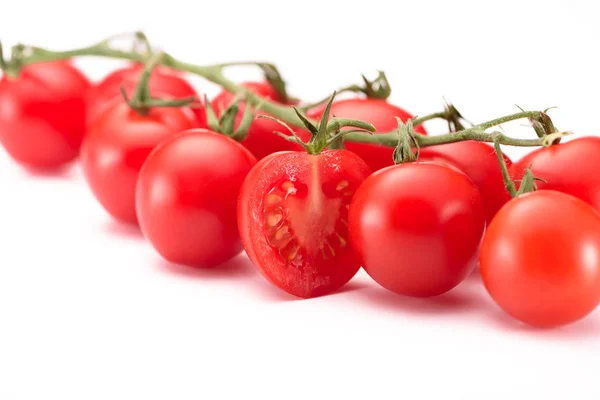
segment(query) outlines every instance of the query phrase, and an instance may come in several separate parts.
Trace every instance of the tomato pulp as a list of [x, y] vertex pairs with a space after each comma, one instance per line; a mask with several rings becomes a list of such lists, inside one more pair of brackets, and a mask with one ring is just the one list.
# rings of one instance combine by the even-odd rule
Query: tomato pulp
[[[135, 64], [113, 71], [91, 89], [87, 97], [87, 124], [91, 124], [108, 109], [122, 101], [122, 95], [121, 88], [125, 89], [128, 98], [132, 98], [144, 67], [140, 64]], [[169, 68], [158, 66], [152, 72], [148, 83], [151, 96], [168, 99], [177, 99], [189, 97], [198, 97], [197, 107], [192, 108], [200, 127], [206, 127], [206, 112], [202, 102], [193, 86], [184, 78], [180, 72]]]
[[[351, 98], [332, 102], [330, 113], [331, 117], [340, 117], [360, 120], [371, 123], [377, 130], [374, 134], [389, 132], [398, 128], [398, 124], [395, 117], [399, 117], [404, 122], [413, 117], [410, 113], [401, 108], [391, 104], [384, 100], [379, 99], [359, 98]], [[345, 148], [359, 155], [369, 166], [374, 171], [394, 164], [393, 157], [394, 147], [372, 144], [345, 142]], [[315, 118], [321, 118], [324, 111], [324, 107], [318, 107], [308, 112], [308, 116]], [[425, 129], [421, 126], [416, 126], [415, 131], [422, 134], [426, 134]]]
[[457, 285], [475, 268], [478, 250], [485, 225], [485, 216], [483, 202], [478, 189], [465, 174], [452, 167], [435, 163], [408, 163], [385, 168], [368, 177], [356, 193], [350, 207], [349, 226], [351, 245], [359, 255], [363, 267], [370, 276], [383, 287], [400, 294], [418, 297], [427, 297], [443, 294]]
[[241, 189], [238, 207], [238, 224], [243, 245], [249, 257], [262, 274], [276, 286], [296, 296], [306, 298], [327, 294], [339, 288], [349, 281], [358, 271], [360, 264], [348, 241], [348, 209], [354, 192], [371, 171], [361, 158], [350, 152], [343, 150], [329, 150], [316, 155], [299, 152], [284, 152], [276, 153], [260, 161], [250, 172]]
[[538, 327], [552, 327], [571, 323], [590, 313], [600, 303], [600, 215], [589, 205], [573, 196], [550, 190], [545, 190], [521, 195], [507, 203], [498, 213], [487, 230], [481, 247], [480, 262], [481, 275], [486, 288], [496, 303], [506, 312], [522, 322]]
[[81, 72], [68, 62], [64, 61], [31, 64], [23, 68], [17, 77], [3, 76], [0, 82], [0, 140], [11, 157], [25, 166], [42, 169], [51, 169], [63, 166], [77, 158], [85, 130], [85, 97], [90, 85], [89, 81]]
[[593, 206], [596, 210], [600, 211], [600, 159], [600, 137], [583, 137], [563, 143], [537, 149], [513, 164], [510, 175], [516, 180], [522, 179], [526, 168], [530, 166], [534, 176], [542, 179], [545, 181], [536, 181], [537, 188], [541, 190], [554, 190], [573, 195]]
[[211, 267], [227, 261], [242, 250], [237, 227], [236, 210], [239, 191], [244, 179], [256, 161], [255, 157], [239, 143], [228, 137], [203, 129], [192, 129], [172, 136], [161, 143], [151, 152], [140, 171], [136, 195], [137, 213], [141, 230], [158, 252], [169, 261], [196, 267]]
[[93, 193], [102, 206], [116, 219], [124, 222], [137, 223], [135, 207], [135, 193], [138, 174], [147, 156], [155, 146], [168, 136], [197, 126], [197, 121], [188, 108], [152, 108], [147, 115], [141, 115], [122, 102], [105, 111], [89, 128], [82, 146], [81, 155], [82, 168], [87, 181]]
[[[500, 166], [494, 148], [490, 145], [477, 141], [464, 141], [436, 146], [425, 147], [421, 149], [419, 160], [444, 162], [456, 167], [466, 174], [478, 188], [482, 197], [486, 214], [486, 220], [488, 225], [496, 213], [511, 197], [505, 186]], [[510, 167], [513, 162], [503, 153], [505, 163]]]
[[[292, 150], [302, 150], [301, 146], [290, 142], [273, 133], [277, 131], [287, 134], [288, 132], [282, 125], [275, 121], [264, 119], [255, 119], [251, 124], [247, 135], [242, 144], [254, 154], [256, 158], [260, 160], [268, 155], [279, 151]], [[277, 91], [268, 82], [245, 82], [240, 85], [245, 87], [251, 91], [269, 100], [284, 104], [283, 100]], [[231, 92], [223, 91], [215, 97], [211, 103], [212, 107], [218, 115], [228, 107], [234, 100], [234, 96]], [[245, 107], [242, 101], [239, 105], [239, 111], [236, 117], [236, 128], [241, 121]], [[257, 115], [269, 115], [260, 110]], [[299, 133], [305, 131], [299, 128], [296, 128]]]

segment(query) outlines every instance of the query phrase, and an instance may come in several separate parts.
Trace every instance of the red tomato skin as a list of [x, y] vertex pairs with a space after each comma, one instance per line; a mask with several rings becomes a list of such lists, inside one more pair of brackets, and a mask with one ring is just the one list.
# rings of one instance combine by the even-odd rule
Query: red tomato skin
[[[258, 162], [245, 179], [240, 194], [238, 205], [238, 225], [243, 246], [252, 262], [268, 281], [284, 291], [301, 298], [309, 298], [325, 295], [339, 289], [353, 277], [360, 267], [356, 254], [349, 245], [344, 220], [347, 225], [347, 208], [335, 202], [340, 200], [334, 195], [325, 198], [324, 193], [344, 181], [350, 190], [355, 190], [371, 172], [367, 165], [356, 154], [343, 150], [327, 150], [318, 155], [290, 151], [275, 153]], [[298, 196], [303, 207], [296, 208], [297, 212], [289, 214], [289, 225], [299, 243], [304, 256], [302, 265], [298, 267], [285, 260], [275, 245], [270, 240], [265, 221], [268, 194], [282, 182], [291, 181], [298, 189]], [[317, 250], [323, 242], [332, 243], [336, 254], [329, 254], [325, 260]], [[338, 233], [344, 241], [343, 246], [340, 239], [334, 243], [330, 237]]]
[[[249, 128], [247, 137], [242, 141], [242, 145], [251, 151], [254, 156], [259, 160], [275, 152], [291, 150], [295, 151], [299, 151], [303, 150], [300, 145], [290, 142], [272, 133], [276, 131], [288, 134], [288, 130], [278, 122], [267, 119], [255, 119]], [[269, 100], [284, 104], [276, 90], [268, 82], [245, 82], [240, 84], [255, 93]], [[226, 109], [234, 100], [234, 96], [231, 92], [223, 91], [212, 100], [211, 104], [217, 115]], [[237, 127], [241, 121], [245, 107], [244, 103], [240, 101], [235, 126]], [[293, 129], [305, 139], [308, 132], [298, 128]], [[259, 110], [255, 115], [270, 115]]]
[[487, 290], [497, 304], [510, 315], [523, 322], [536, 327], [547, 328], [563, 325], [579, 320], [592, 311], [600, 303], [600, 215], [586, 203], [570, 195], [549, 190], [523, 194], [512, 200], [501, 209], [488, 228], [481, 246], [480, 261], [481, 276]]
[[188, 108], [153, 108], [147, 116], [140, 116], [125, 103], [121, 103], [109, 109], [91, 125], [82, 145], [81, 156], [81, 163], [84, 175], [94, 195], [107, 212], [119, 221], [136, 224], [135, 195], [137, 178], [143, 163], [153, 148], [165, 138], [181, 131], [197, 127], [197, 121]]
[[[143, 65], [137, 64], [132, 64], [114, 71], [108, 75], [101, 81], [92, 87], [87, 96], [87, 124], [91, 124], [109, 108], [122, 102], [121, 85], [125, 88], [128, 98], [132, 98], [143, 69]], [[153, 70], [149, 82], [150, 93], [154, 97], [170, 99], [190, 97], [194, 96], [198, 97], [198, 107], [191, 108], [197, 118], [199, 127], [207, 127], [206, 120], [206, 112], [201, 98], [193, 87], [178, 71], [163, 67], [158, 67]]]
[[531, 165], [534, 176], [545, 180], [547, 182], [536, 181], [537, 188], [541, 190], [554, 190], [575, 196], [593, 206], [596, 210], [600, 211], [600, 161], [600, 137], [582, 137], [577, 139], [543, 148], [538, 148], [513, 164], [511, 170], [511, 176], [517, 180], [522, 179], [525, 169]]
[[[388, 132], [397, 129], [398, 125], [395, 117], [399, 117], [404, 122], [413, 117], [413, 115], [401, 108], [380, 99], [358, 98], [352, 98], [335, 101], [332, 105], [330, 112], [331, 116], [355, 119], [371, 123], [378, 131], [374, 134]], [[345, 142], [345, 148], [359, 155], [369, 166], [374, 171], [393, 165], [393, 147], [379, 145], [349, 142]], [[316, 119], [320, 119], [324, 110], [324, 105], [309, 111], [308, 116]], [[427, 134], [423, 126], [416, 126], [415, 131], [422, 134]]]
[[147, 158], [140, 172], [137, 185], [136, 199], [138, 219], [142, 232], [162, 257], [171, 262], [202, 268], [216, 266], [236, 256], [242, 249], [237, 227], [236, 210], [239, 191], [244, 179], [256, 161], [255, 157], [243, 146], [229, 137], [204, 129], [192, 129], [169, 137], [158, 145]]
[[[486, 215], [486, 222], [489, 224], [496, 213], [511, 197], [505, 186], [498, 160], [493, 147], [489, 144], [477, 141], [465, 141], [421, 148], [419, 161], [435, 161], [448, 163], [456, 167], [466, 174], [478, 188], [483, 199]], [[510, 158], [503, 154], [506, 163], [509, 168], [512, 164]]]
[[53, 169], [61, 167], [77, 158], [82, 139], [85, 132], [85, 96], [91, 84], [81, 72], [67, 61], [58, 61], [33, 64], [23, 68], [19, 75], [14, 78], [4, 75], [0, 82], [0, 140], [8, 153], [13, 159], [27, 167], [38, 169]]
[[429, 297], [443, 294], [458, 285], [475, 267], [478, 249], [485, 226], [485, 214], [480, 192], [464, 173], [439, 163], [417, 163], [401, 164], [380, 170], [367, 178], [355, 194], [350, 208], [349, 227], [351, 244], [361, 259], [363, 268], [381, 286], [399, 294], [416, 297]]

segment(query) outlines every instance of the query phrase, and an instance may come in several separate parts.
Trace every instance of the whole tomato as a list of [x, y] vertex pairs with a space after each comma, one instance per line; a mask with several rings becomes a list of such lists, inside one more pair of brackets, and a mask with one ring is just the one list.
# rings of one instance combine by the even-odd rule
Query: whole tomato
[[[144, 68], [143, 64], [132, 64], [114, 71], [108, 75], [91, 89], [87, 97], [87, 124], [92, 124], [105, 110], [122, 101], [121, 87], [124, 88], [129, 98], [133, 97], [139, 79]], [[151, 73], [149, 81], [150, 96], [170, 99], [191, 97], [198, 96], [197, 107], [191, 108], [197, 118], [200, 127], [206, 127], [206, 113], [201, 100], [193, 86], [184, 78], [180, 72], [166, 67], [158, 66]]]
[[329, 150], [316, 155], [299, 152], [281, 152], [270, 155], [257, 163], [247, 176], [240, 192], [238, 207], [238, 225], [243, 246], [252, 262], [265, 277], [277, 287], [295, 296], [306, 298], [324, 295], [341, 287], [353, 277], [361, 266], [348, 242], [348, 209], [354, 192], [371, 172], [367, 165], [354, 153], [343, 150]]
[[488, 228], [481, 247], [480, 260], [481, 275], [486, 288], [496, 303], [506, 312], [522, 322], [538, 327], [552, 327], [571, 323], [590, 313], [600, 303], [600, 215], [589, 205], [573, 196], [550, 190], [544, 190], [521, 195], [510, 201], [500, 210]]
[[[413, 117], [410, 113], [401, 108], [389, 103], [385, 100], [368, 98], [353, 98], [336, 101], [332, 104], [330, 114], [333, 117], [350, 118], [371, 123], [378, 130], [374, 134], [392, 131], [399, 128], [395, 117], [399, 117], [404, 122]], [[361, 143], [345, 142], [345, 148], [355, 153], [361, 157], [373, 171], [375, 171], [394, 164], [393, 157], [394, 148], [381, 145]], [[317, 119], [321, 118], [325, 107], [319, 107], [307, 112], [308, 116]], [[427, 134], [423, 126], [417, 126], [414, 131], [424, 134]]]
[[[468, 176], [478, 188], [483, 200], [486, 216], [486, 220], [488, 224], [500, 208], [511, 199], [510, 195], [505, 186], [497, 157], [493, 147], [485, 143], [477, 141], [464, 141], [453, 143], [422, 148], [420, 153], [419, 160], [424, 161], [434, 161], [446, 163], [458, 168]], [[505, 162], [508, 167], [512, 164], [511, 160], [503, 154]]]
[[[287, 131], [278, 122], [267, 119], [255, 119], [251, 124], [246, 137], [242, 143], [259, 160], [270, 154], [280, 151], [291, 150], [303, 150], [300, 146], [290, 142], [274, 134], [276, 130], [287, 134]], [[245, 82], [240, 84], [253, 92], [269, 100], [280, 103], [284, 103], [277, 91], [267, 82]], [[213, 108], [218, 115], [230, 105], [234, 100], [234, 96], [231, 92], [223, 91], [212, 100], [211, 104]], [[239, 102], [239, 111], [236, 117], [236, 127], [241, 121], [245, 107], [245, 103]], [[304, 135], [304, 131], [308, 135], [307, 131], [298, 128], [297, 132]], [[257, 114], [266, 114], [260, 110]]]
[[4, 75], [0, 82], [0, 141], [11, 157], [25, 166], [37, 169], [53, 169], [64, 165], [74, 160], [78, 155], [85, 129], [85, 97], [90, 85], [88, 79], [76, 68], [67, 61], [57, 61], [34, 64], [24, 67], [16, 77]]
[[365, 180], [356, 193], [350, 207], [349, 222], [350, 242], [357, 253], [366, 272], [381, 286], [399, 294], [417, 297], [428, 297], [442, 294], [455, 287], [472, 271], [476, 264], [478, 251], [485, 225], [484, 205], [478, 189], [465, 174], [452, 167], [440, 164], [423, 162], [396, 165], [378, 171]]
[[114, 218], [123, 222], [136, 223], [135, 196], [137, 178], [142, 165], [153, 148], [164, 139], [173, 134], [198, 126], [197, 120], [188, 108], [150, 108], [148, 115], [141, 115], [122, 102], [104, 111], [89, 128], [82, 146], [81, 155], [82, 168], [87, 181], [92, 191], [99, 202]]
[[142, 231], [157, 251], [168, 261], [196, 267], [211, 267], [224, 262], [239, 253], [242, 249], [237, 227], [236, 208], [239, 191], [244, 179], [256, 161], [255, 157], [243, 146], [229, 137], [204, 129], [192, 129], [169, 137], [155, 148], [147, 158], [140, 172], [137, 185], [136, 199], [138, 220]]
[[518, 180], [522, 179], [526, 168], [530, 166], [534, 176], [546, 181], [536, 181], [537, 188], [541, 190], [554, 190], [575, 196], [593, 206], [596, 210], [600, 211], [600, 159], [600, 137], [583, 137], [571, 141], [547, 147], [538, 148], [513, 164], [511, 168], [511, 175], [513, 179]]

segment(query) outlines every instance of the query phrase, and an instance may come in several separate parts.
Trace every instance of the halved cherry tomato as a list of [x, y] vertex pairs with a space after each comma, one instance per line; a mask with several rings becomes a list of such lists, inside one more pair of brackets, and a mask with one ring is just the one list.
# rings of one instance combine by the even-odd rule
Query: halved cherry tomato
[[[360, 98], [353, 98], [334, 101], [331, 108], [331, 116], [356, 119], [371, 123], [378, 131], [374, 134], [392, 131], [399, 128], [395, 117], [399, 117], [404, 122], [414, 116], [403, 109], [380, 99]], [[393, 148], [388, 146], [361, 143], [345, 142], [345, 148], [359, 155], [369, 166], [374, 171], [394, 164], [393, 159]], [[320, 119], [325, 107], [318, 107], [307, 113], [309, 117]], [[416, 126], [415, 131], [423, 134], [427, 133], [423, 126]]]
[[[121, 87], [123, 86], [129, 98], [132, 98], [144, 66], [140, 64], [133, 64], [113, 71], [91, 89], [87, 97], [87, 123], [92, 124], [107, 109], [122, 101]], [[198, 94], [192, 85], [184, 78], [180, 72], [166, 67], [158, 66], [152, 72], [149, 81], [149, 87], [151, 96], [171, 99], [198, 96], [197, 107], [192, 108], [200, 127], [206, 127], [206, 113]]]
[[296, 296], [305, 298], [324, 295], [341, 287], [355, 275], [360, 266], [357, 258], [348, 241], [347, 215], [350, 202], [355, 190], [370, 173], [368, 166], [356, 154], [343, 150], [330, 150], [314, 156], [303, 152], [282, 152], [274, 154], [258, 163], [250, 172], [241, 189], [238, 207], [238, 225], [243, 245], [251, 260], [263, 275], [276, 286]]
[[[276, 131], [288, 133], [286, 129], [279, 123], [268, 119], [255, 119], [248, 130], [248, 134], [242, 144], [254, 154], [256, 158], [260, 160], [268, 155], [279, 151], [292, 150], [302, 150], [302, 146], [290, 142], [272, 133]], [[255, 93], [269, 100], [281, 103], [284, 103], [277, 91], [268, 82], [245, 82], [240, 84]], [[218, 115], [234, 101], [234, 96], [231, 92], [223, 91], [215, 97], [211, 103], [213, 108]], [[242, 101], [239, 105], [239, 111], [236, 117], [236, 126], [238, 126], [242, 118], [245, 107]], [[297, 128], [296, 129], [299, 134], [304, 134], [304, 130]], [[261, 111], [257, 113], [269, 115]]]
[[85, 97], [90, 85], [89, 80], [76, 68], [67, 61], [36, 63], [24, 67], [17, 77], [3, 76], [0, 82], [0, 141], [11, 157], [25, 166], [42, 169], [51, 169], [63, 166], [77, 158], [82, 139], [85, 132]]
[[229, 137], [204, 129], [192, 129], [169, 137], [155, 148], [147, 158], [140, 172], [136, 195], [137, 213], [141, 230], [158, 252], [169, 261], [196, 267], [211, 267], [227, 261], [242, 250], [237, 226], [236, 209], [239, 191], [244, 179], [256, 161], [255, 157], [243, 146]]
[[526, 168], [530, 166], [534, 176], [545, 180], [536, 182], [537, 188], [541, 190], [554, 190], [573, 195], [593, 206], [596, 210], [600, 211], [600, 159], [600, 137], [584, 137], [548, 147], [538, 148], [513, 164], [511, 168], [511, 175], [513, 179], [518, 180], [522, 179]]
[[399, 294], [418, 297], [427, 297], [439, 295], [450, 290], [460, 283], [475, 267], [479, 246], [485, 226], [485, 216], [483, 202], [478, 189], [465, 174], [452, 167], [440, 164], [423, 162], [396, 165], [376, 172], [364, 181], [356, 193], [350, 207], [349, 222], [350, 242], [362, 261], [362, 266], [373, 279], [382, 286]]
[[124, 222], [137, 223], [135, 207], [135, 191], [139, 171], [151, 150], [161, 141], [171, 135], [185, 130], [197, 127], [197, 122], [192, 112], [186, 108], [152, 108], [147, 115], [140, 115], [124, 102], [120, 103], [107, 110], [90, 126], [82, 146], [81, 157], [83, 171], [87, 181], [95, 196], [104, 208], [116, 219]]
[[[493, 147], [485, 143], [477, 141], [465, 141], [454, 143], [421, 148], [419, 160], [424, 161], [435, 161], [448, 163], [456, 167], [466, 174], [478, 188], [482, 197], [485, 209], [487, 223], [489, 223], [500, 208], [512, 198], [506, 189], [498, 160]], [[503, 154], [505, 162], [508, 166], [512, 164], [511, 160]]]
[[552, 327], [566, 324], [579, 320], [596, 308], [600, 301], [600, 215], [590, 206], [576, 197], [551, 190], [543, 190], [519, 196], [507, 203], [498, 213], [488, 228], [481, 247], [480, 262], [481, 273], [485, 286], [496, 303], [506, 312], [522, 322], [538, 327]]

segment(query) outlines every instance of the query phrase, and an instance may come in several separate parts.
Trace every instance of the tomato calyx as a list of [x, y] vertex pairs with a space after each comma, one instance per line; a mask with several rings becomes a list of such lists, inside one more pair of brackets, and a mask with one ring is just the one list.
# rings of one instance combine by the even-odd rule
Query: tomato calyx
[[[266, 115], [259, 115], [258, 118], [265, 118], [273, 120], [279, 123], [287, 129], [290, 134], [286, 134], [276, 131], [274, 133], [289, 141], [300, 145], [310, 154], [317, 155], [327, 148], [343, 149], [343, 136], [350, 133], [363, 132], [372, 133], [377, 129], [370, 123], [358, 120], [345, 118], [334, 117], [329, 121], [331, 106], [337, 92], [334, 92], [327, 105], [320, 121], [317, 125], [313, 123], [297, 108], [292, 106], [297, 116], [309, 132], [311, 133], [311, 137], [308, 142], [304, 142], [289, 125], [279, 119]], [[342, 129], [348, 127], [358, 128], [348, 130]]]
[[[418, 159], [420, 151], [420, 147], [416, 138], [412, 118], [405, 123], [398, 117], [395, 117], [398, 124], [397, 135], [398, 133], [398, 144], [395, 148], [393, 154], [393, 159], [395, 164], [414, 162]], [[413, 145], [416, 150], [417, 151], [413, 151]]]
[[239, 111], [239, 104], [243, 96], [237, 95], [231, 103], [217, 116], [214, 109], [205, 94], [205, 99], [207, 119], [207, 124], [211, 130], [229, 137], [239, 142], [243, 141], [247, 137], [249, 129], [254, 118], [254, 113], [248, 105], [245, 106], [241, 121], [237, 129], [235, 127], [236, 117]]
[[144, 116], [147, 115], [152, 107], [187, 107], [198, 101], [197, 96], [193, 96], [179, 99], [167, 99], [153, 98], [150, 93], [149, 83], [151, 74], [154, 69], [161, 61], [165, 54], [162, 52], [157, 52], [148, 59], [140, 76], [136, 89], [132, 98], [128, 98], [125, 87], [122, 85], [120, 89], [125, 102], [137, 113]]

